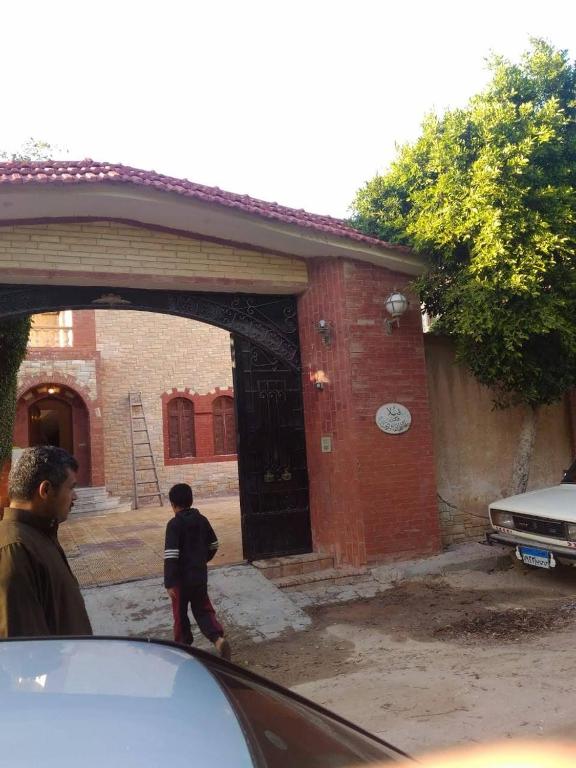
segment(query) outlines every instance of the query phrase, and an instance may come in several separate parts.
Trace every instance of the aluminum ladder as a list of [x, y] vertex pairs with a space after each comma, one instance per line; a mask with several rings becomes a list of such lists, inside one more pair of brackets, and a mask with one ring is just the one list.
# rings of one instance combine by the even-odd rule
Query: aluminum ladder
[[158, 499], [161, 506], [163, 506], [163, 501], [160, 489], [154, 456], [151, 445], [141, 396], [141, 392], [129, 392], [129, 402], [131, 433], [134, 498], [134, 505], [136, 509], [140, 507], [142, 499]]

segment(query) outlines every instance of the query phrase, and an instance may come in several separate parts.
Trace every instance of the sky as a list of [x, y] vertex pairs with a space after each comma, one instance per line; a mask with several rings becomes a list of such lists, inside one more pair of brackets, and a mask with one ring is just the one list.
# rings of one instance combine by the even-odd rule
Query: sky
[[544, 37], [576, 58], [576, 2], [565, 0], [405, 0], [396, 3], [391, 0], [114, 0], [6, 0], [0, 5], [2, 86], [1, 91], [0, 149], [14, 151], [31, 136], [60, 146], [62, 158], [115, 162], [158, 172], [322, 214], [345, 218], [357, 190], [392, 161], [396, 145], [417, 139], [424, 114], [464, 105], [489, 80], [485, 58], [493, 51], [516, 61], [529, 46], [529, 37]]

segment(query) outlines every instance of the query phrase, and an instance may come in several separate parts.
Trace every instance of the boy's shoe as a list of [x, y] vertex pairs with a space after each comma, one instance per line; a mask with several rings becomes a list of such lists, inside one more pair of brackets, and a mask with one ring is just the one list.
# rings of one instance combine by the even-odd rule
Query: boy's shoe
[[231, 659], [231, 648], [229, 642], [223, 637], [219, 637], [214, 644], [218, 653], [219, 653], [220, 657], [228, 661], [232, 660]]

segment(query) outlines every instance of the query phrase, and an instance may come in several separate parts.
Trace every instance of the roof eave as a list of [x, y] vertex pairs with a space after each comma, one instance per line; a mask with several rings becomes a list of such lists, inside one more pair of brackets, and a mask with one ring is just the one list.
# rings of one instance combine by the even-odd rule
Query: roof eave
[[398, 272], [411, 275], [421, 274], [425, 268], [424, 260], [405, 247], [377, 243], [373, 244], [320, 231], [313, 228], [277, 221], [272, 218], [214, 202], [207, 202], [169, 192], [156, 190], [145, 186], [103, 182], [96, 183], [58, 184], [43, 184], [30, 182], [20, 185], [0, 185], [0, 223], [53, 219], [105, 219], [122, 220], [143, 225], [173, 230], [194, 237], [207, 237], [306, 259], [321, 258], [347, 258], [374, 264]]

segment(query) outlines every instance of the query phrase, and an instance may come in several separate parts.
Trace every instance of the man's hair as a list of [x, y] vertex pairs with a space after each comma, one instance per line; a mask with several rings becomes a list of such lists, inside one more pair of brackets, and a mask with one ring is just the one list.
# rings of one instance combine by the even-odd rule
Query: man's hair
[[75, 458], [63, 449], [53, 446], [38, 446], [25, 449], [17, 463], [12, 467], [9, 477], [9, 486], [8, 491], [10, 499], [15, 500], [29, 501], [33, 499], [35, 493], [42, 481], [49, 481], [56, 490], [64, 483], [68, 476], [68, 470], [77, 471], [79, 465]]
[[193, 502], [193, 494], [192, 489], [188, 483], [179, 483], [172, 487], [169, 492], [169, 500], [175, 507], [184, 508], [190, 508]]

